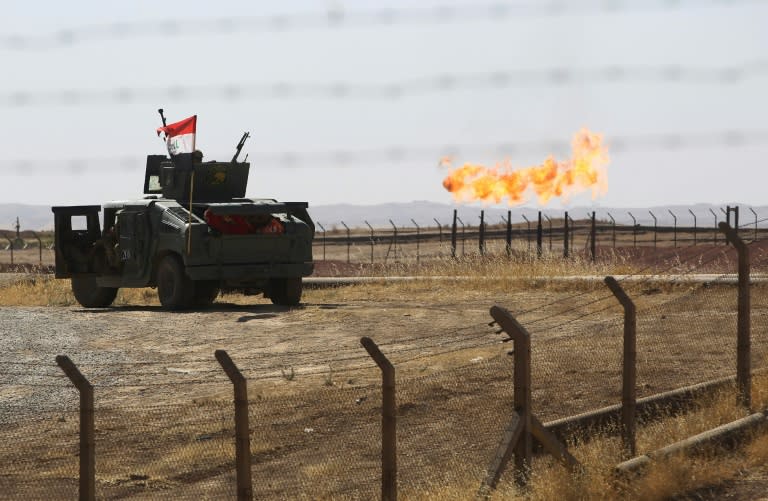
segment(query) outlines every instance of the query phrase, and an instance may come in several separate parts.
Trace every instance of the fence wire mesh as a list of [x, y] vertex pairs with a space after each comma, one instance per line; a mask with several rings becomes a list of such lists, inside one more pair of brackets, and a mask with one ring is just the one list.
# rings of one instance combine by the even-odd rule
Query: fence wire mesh
[[[292, 342], [304, 336], [297, 332], [279, 346], [251, 344], [248, 354], [233, 357], [248, 381], [253, 488], [257, 499], [370, 499], [379, 493], [381, 436], [381, 374], [371, 359], [351, 339], [307, 348]], [[79, 366], [96, 388], [96, 482], [98, 498], [155, 499], [164, 495], [176, 499], [219, 499], [236, 497], [233, 386], [213, 358], [190, 356], [175, 363], [157, 359], [102, 361], [91, 352]], [[402, 494], [415, 498], [442, 485], [461, 482], [479, 485], [508, 422], [512, 405], [512, 361], [500, 335], [480, 323], [387, 337], [378, 344], [397, 370], [397, 395], [399, 484]], [[736, 257], [731, 247], [698, 245], [666, 250], [619, 282], [637, 305], [638, 397], [735, 375], [737, 290], [735, 283]], [[544, 422], [621, 402], [623, 310], [611, 293], [598, 281], [580, 286], [539, 288], [505, 296], [501, 302], [532, 335], [533, 413]], [[56, 365], [33, 354], [5, 352], [0, 361], [4, 377], [0, 387], [0, 499], [75, 498], [78, 490], [78, 394]], [[768, 367], [768, 285], [757, 279], [752, 286], [752, 364], [755, 371]], [[753, 275], [760, 277], [768, 262], [762, 241], [750, 243]], [[671, 274], [662, 280], [649, 278], [648, 273]]]

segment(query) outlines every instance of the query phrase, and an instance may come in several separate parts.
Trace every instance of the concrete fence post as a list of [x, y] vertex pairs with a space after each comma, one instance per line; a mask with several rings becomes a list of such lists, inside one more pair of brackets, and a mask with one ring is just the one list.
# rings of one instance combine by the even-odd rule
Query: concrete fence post
[[80, 394], [80, 422], [79, 445], [79, 501], [95, 501], [95, 433], [94, 410], [94, 394], [93, 387], [68, 357], [64, 355], [58, 355], [55, 360], [64, 373], [69, 378]]
[[381, 501], [397, 501], [397, 473], [396, 430], [395, 369], [373, 340], [364, 336], [360, 341], [362, 345], [381, 370], [382, 374], [382, 445], [381, 462], [382, 466], [381, 489]]
[[214, 354], [217, 360], [233, 384], [234, 390], [236, 458], [237, 494], [238, 501], [253, 500], [251, 472], [251, 457], [248, 406], [247, 383], [245, 378], [225, 350], [216, 350]]
[[636, 308], [633, 302], [621, 287], [614, 277], [608, 276], [603, 280], [624, 308], [624, 327], [622, 373], [622, 410], [621, 414], [622, 432], [622, 445], [627, 457], [633, 457], [636, 453], [636, 403], [637, 399], [636, 388]]
[[727, 223], [721, 222], [718, 227], [725, 235], [726, 239], [738, 250], [738, 292], [737, 345], [737, 365], [736, 369], [737, 385], [740, 403], [747, 408], [751, 407], [751, 321], [750, 315], [751, 311], [750, 286], [750, 257], [749, 248], [738, 235], [735, 229], [730, 227]]

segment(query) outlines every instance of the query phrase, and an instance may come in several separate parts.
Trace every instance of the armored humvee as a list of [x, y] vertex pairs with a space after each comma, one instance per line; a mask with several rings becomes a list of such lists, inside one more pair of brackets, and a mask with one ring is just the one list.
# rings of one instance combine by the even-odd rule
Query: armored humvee
[[313, 272], [312, 245], [315, 229], [304, 202], [278, 202], [272, 199], [244, 199], [249, 170], [248, 162], [203, 162], [200, 157], [185, 166], [164, 155], [149, 155], [147, 159], [143, 198], [130, 201], [117, 201], [103, 204], [103, 226], [99, 219], [100, 205], [52, 207], [55, 223], [55, 278], [70, 278], [74, 296], [82, 306], [90, 308], [107, 307], [114, 301], [119, 287], [156, 287], [160, 302], [165, 309], [175, 310], [205, 307], [214, 301], [221, 289], [243, 290], [249, 293], [262, 293], [276, 305], [296, 305], [301, 301], [303, 277]]

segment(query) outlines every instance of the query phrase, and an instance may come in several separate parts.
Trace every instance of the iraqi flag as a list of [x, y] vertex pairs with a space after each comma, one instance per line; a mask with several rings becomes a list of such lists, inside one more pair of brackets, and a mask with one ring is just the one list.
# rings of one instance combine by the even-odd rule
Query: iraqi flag
[[181, 121], [164, 126], [157, 129], [157, 134], [165, 133], [165, 135], [168, 151], [172, 157], [181, 154], [190, 154], [194, 152], [195, 148], [196, 122], [198, 116], [194, 115]]

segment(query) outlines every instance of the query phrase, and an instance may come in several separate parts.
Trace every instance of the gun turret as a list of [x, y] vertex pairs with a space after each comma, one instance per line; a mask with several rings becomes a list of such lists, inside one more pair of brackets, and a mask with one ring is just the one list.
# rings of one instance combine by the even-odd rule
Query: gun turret
[[239, 155], [245, 143], [245, 142], [250, 135], [246, 130], [241, 138], [236, 147], [236, 151], [233, 157], [232, 158], [231, 163], [236, 163]]

